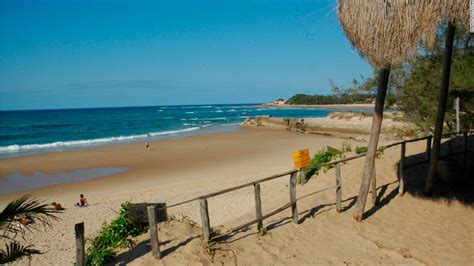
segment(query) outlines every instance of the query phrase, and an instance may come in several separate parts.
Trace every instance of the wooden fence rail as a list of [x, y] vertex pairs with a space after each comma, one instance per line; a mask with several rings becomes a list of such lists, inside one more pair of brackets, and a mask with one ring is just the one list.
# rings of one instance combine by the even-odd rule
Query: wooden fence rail
[[[166, 209], [175, 207], [198, 200], [199, 201], [203, 236], [205, 241], [215, 240], [257, 223], [257, 230], [263, 229], [263, 220], [279, 213], [291, 207], [292, 221], [298, 225], [298, 220], [297, 201], [310, 196], [330, 190], [334, 189], [336, 200], [336, 211], [341, 213], [342, 209], [341, 205], [342, 191], [341, 165], [345, 162], [366, 156], [366, 153], [356, 155], [327, 163], [318, 166], [318, 169], [328, 166], [335, 166], [335, 185], [305, 195], [298, 198], [296, 196], [296, 179], [298, 170], [294, 169], [281, 173], [222, 190], [197, 197], [163, 207], [149, 206], [147, 215], [155, 217], [154, 212], [158, 209]], [[220, 195], [244, 188], [254, 186], [255, 206], [256, 219], [231, 229], [219, 235], [213, 235], [209, 216], [208, 203], [208, 199]], [[431, 154], [431, 148], [432, 136], [427, 136], [421, 138], [406, 140], [390, 144], [384, 147], [388, 148], [401, 145], [401, 157], [398, 170], [399, 178], [399, 194], [403, 195], [405, 188], [404, 172], [407, 168], [422, 164], [429, 162]], [[272, 180], [290, 175], [289, 182], [289, 190], [290, 198], [288, 203], [269, 213], [262, 215], [262, 207], [260, 191], [260, 184]], [[405, 164], [406, 158], [406, 143], [416, 142], [426, 140], [426, 159], [420, 162], [408, 165]], [[448, 154], [441, 157], [450, 157], [456, 155], [463, 154], [463, 166], [465, 167], [467, 159], [467, 153], [471, 151], [468, 147], [468, 136], [474, 132], [473, 130], [464, 132], [446, 134], [442, 137], [449, 137], [458, 135], [462, 135], [464, 139], [462, 151], [454, 152], [450, 142], [448, 144]], [[76, 260], [77, 265], [84, 265], [84, 247], [83, 238], [84, 230], [82, 222], [82, 244], [80, 235], [81, 231], [81, 224], [76, 224], [76, 239], [77, 253]], [[159, 248], [156, 227], [156, 223], [153, 218], [149, 218], [150, 226], [150, 230], [153, 253], [154, 257], [160, 258], [161, 254]], [[370, 182], [372, 198], [372, 203], [376, 205], [376, 170], [374, 165], [373, 173]]]

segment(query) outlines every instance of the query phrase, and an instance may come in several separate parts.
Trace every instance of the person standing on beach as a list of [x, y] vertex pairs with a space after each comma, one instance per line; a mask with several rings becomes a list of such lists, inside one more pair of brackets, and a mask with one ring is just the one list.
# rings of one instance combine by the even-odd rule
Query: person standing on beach
[[149, 145], [150, 147], [148, 140], [145, 145], [147, 150], [150, 151]]

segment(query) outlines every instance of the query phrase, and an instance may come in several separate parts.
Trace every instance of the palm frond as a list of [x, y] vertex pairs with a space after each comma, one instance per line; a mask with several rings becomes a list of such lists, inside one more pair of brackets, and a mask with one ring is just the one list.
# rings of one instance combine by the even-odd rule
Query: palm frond
[[[24, 232], [24, 230], [31, 230], [32, 227], [28, 225], [22, 226], [16, 226], [13, 219], [24, 216], [28, 214], [32, 215], [37, 223], [39, 222], [45, 226], [51, 226], [51, 221], [60, 219], [54, 214], [60, 212], [56, 210], [50, 205], [39, 201], [39, 200], [32, 198], [31, 194], [25, 194], [19, 198], [12, 201], [8, 204], [0, 214], [0, 231], [3, 231], [3, 235], [0, 235], [0, 237], [8, 238], [10, 239], [15, 238], [18, 232]], [[13, 237], [8, 237], [8, 234], [13, 234]]]
[[30, 256], [36, 254], [43, 254], [40, 251], [32, 248], [31, 249], [32, 245], [23, 246], [18, 243], [17, 241], [14, 241], [8, 244], [5, 244], [6, 248], [5, 250], [0, 250], [0, 263], [1, 265], [15, 261], [27, 256]]

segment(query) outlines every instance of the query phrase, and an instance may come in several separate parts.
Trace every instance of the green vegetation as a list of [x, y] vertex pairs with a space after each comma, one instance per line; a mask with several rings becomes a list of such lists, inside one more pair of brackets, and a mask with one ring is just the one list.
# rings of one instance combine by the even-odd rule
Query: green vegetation
[[[385, 104], [386, 108], [394, 107], [405, 113], [405, 119], [418, 125], [422, 131], [432, 131], [434, 126], [437, 112], [438, 97], [442, 73], [445, 28], [441, 26], [434, 49], [430, 50], [420, 47], [419, 52], [416, 56], [416, 60], [410, 61], [402, 65], [392, 65]], [[445, 130], [452, 133], [455, 128], [455, 114], [453, 108], [453, 101], [456, 97], [460, 97], [460, 112], [461, 130], [471, 130], [474, 116], [474, 41], [467, 31], [459, 26], [455, 36], [448, 99], [445, 120]], [[378, 79], [378, 70], [374, 68], [372, 76], [366, 78], [354, 79], [348, 87], [343, 88], [336, 85], [330, 80], [332, 95], [313, 95], [297, 94], [287, 101], [291, 104], [333, 104], [368, 103], [372, 101], [376, 93]]]
[[[415, 62], [393, 69], [395, 75], [399, 80], [400, 85], [397, 89], [397, 95], [399, 98], [399, 106], [406, 114], [408, 119], [414, 122], [422, 128], [426, 130], [431, 130], [435, 123], [438, 100], [437, 101], [442, 73], [443, 51], [444, 29], [442, 29], [435, 48], [432, 52], [428, 52], [420, 53]], [[460, 111], [461, 130], [466, 130], [472, 128], [471, 124], [474, 118], [474, 43], [470, 36], [464, 32], [458, 31], [455, 38], [451, 70], [451, 74], [445, 120], [446, 130], [452, 132], [455, 128], [455, 117], [453, 107], [453, 99], [460, 96]]]
[[215, 240], [211, 240], [215, 237], [220, 235], [221, 233], [219, 229], [213, 228], [211, 226], [210, 231], [210, 240], [204, 243], [204, 248], [208, 255], [213, 259], [218, 249], [218, 242]]
[[258, 232], [260, 236], [264, 236], [268, 234], [267, 228], [265, 227], [260, 227], [262, 228], [258, 229]]
[[86, 260], [86, 265], [103, 265], [114, 260], [115, 254], [115, 249], [120, 248], [132, 247], [136, 244], [130, 237], [135, 237], [145, 232], [146, 228], [145, 226], [139, 225], [130, 220], [127, 214], [127, 207], [129, 203], [127, 202], [122, 204], [117, 218], [113, 220], [110, 224], [104, 223], [100, 232], [99, 235], [92, 239], [91, 246], [87, 249]]
[[368, 148], [367, 146], [357, 146], [355, 149], [356, 154], [360, 154], [365, 153], [367, 152]]
[[344, 154], [342, 151], [332, 147], [329, 146], [320, 150], [315, 154], [306, 170], [305, 179], [308, 180], [314, 175], [318, 175], [321, 169], [325, 172], [332, 168], [334, 166], [330, 165], [322, 167], [320, 166], [334, 160], [344, 158]]
[[[37, 200], [32, 198], [30, 194], [25, 194], [25, 195], [8, 203], [4, 209], [0, 214], [0, 238], [5, 244], [5, 249], [0, 251], [0, 263], [1, 265], [13, 262], [21, 259], [25, 257], [29, 257], [36, 254], [43, 254], [40, 250], [33, 248], [33, 245], [21, 245], [16, 239], [18, 234], [24, 235], [26, 230], [32, 231], [34, 225], [41, 224], [50, 227], [52, 220], [60, 219], [54, 214], [58, 212], [49, 204], [44, 204]], [[36, 222], [33, 224], [29, 223], [18, 226], [20, 217], [30, 216]]]
[[[355, 150], [356, 154], [360, 154], [365, 153], [368, 151], [368, 147], [366, 146], [359, 146], [355, 148]], [[378, 148], [376, 152], [376, 158], [380, 158], [383, 154], [386, 147], [384, 146], [382, 146]]]
[[315, 95], [297, 94], [288, 99], [287, 102], [289, 104], [296, 104], [300, 105], [311, 104], [342, 104], [365, 103], [371, 103], [375, 95], [358, 93], [356, 94], [330, 95]]

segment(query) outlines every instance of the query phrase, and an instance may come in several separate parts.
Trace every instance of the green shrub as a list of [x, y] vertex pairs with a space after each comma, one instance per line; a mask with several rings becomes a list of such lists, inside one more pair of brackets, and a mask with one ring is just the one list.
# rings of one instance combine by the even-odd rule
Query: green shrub
[[[368, 150], [367, 146], [357, 146], [355, 150], [356, 154], [359, 154], [366, 153]], [[380, 158], [383, 154], [386, 147], [384, 146], [382, 146], [378, 148], [376, 152], [376, 158]]]
[[325, 164], [331, 161], [337, 159], [345, 157], [342, 151], [329, 146], [327, 147], [322, 149], [316, 154], [315, 154], [306, 170], [305, 179], [308, 180], [314, 175], [318, 175], [321, 169], [325, 172], [333, 167], [332, 165], [325, 166], [321, 168], [321, 165]]
[[366, 153], [368, 149], [367, 146], [357, 146], [355, 149], [356, 154]]
[[135, 237], [145, 232], [146, 227], [132, 222], [127, 215], [127, 207], [129, 203], [127, 202], [122, 204], [117, 218], [114, 219], [110, 224], [104, 223], [100, 232], [99, 235], [92, 239], [91, 246], [87, 249], [86, 260], [86, 265], [103, 265], [114, 260], [116, 248], [131, 248], [135, 244], [131, 237]]

